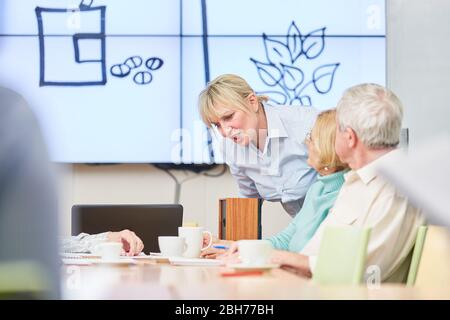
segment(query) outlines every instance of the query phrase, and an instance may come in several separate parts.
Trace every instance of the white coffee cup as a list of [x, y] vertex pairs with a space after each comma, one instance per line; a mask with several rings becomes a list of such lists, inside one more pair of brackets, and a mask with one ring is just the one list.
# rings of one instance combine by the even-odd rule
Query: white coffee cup
[[[201, 251], [205, 250], [211, 246], [212, 242], [212, 236], [211, 232], [203, 230], [203, 227], [179, 227], [178, 232], [179, 236], [184, 238], [186, 243], [186, 249], [183, 254], [183, 257], [190, 258], [199, 258]], [[208, 245], [203, 248], [203, 236], [205, 233], [209, 235], [210, 240]]]
[[239, 256], [241, 257], [242, 264], [254, 266], [264, 265], [268, 264], [271, 254], [273, 250], [271, 243], [267, 240], [239, 240], [238, 243]]
[[103, 260], [107, 260], [110, 261], [119, 259], [120, 256], [122, 251], [122, 243], [116, 242], [103, 242], [99, 244], [98, 244], [95, 249], [95, 254], [100, 255]]
[[171, 236], [159, 236], [158, 238], [158, 242], [161, 254], [164, 256], [179, 257], [181, 257], [186, 248], [186, 245], [185, 240], [183, 237]]

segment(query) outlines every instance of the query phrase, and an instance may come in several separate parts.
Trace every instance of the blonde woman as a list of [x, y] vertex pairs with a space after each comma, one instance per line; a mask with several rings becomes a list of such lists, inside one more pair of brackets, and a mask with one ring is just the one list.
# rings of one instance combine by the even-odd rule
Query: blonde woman
[[[347, 165], [341, 162], [335, 152], [336, 120], [336, 110], [328, 110], [319, 114], [311, 133], [307, 134], [305, 141], [308, 148], [308, 164], [316, 170], [318, 174], [317, 181], [312, 184], [306, 195], [303, 206], [299, 212], [289, 225], [281, 232], [268, 239], [272, 244], [275, 249], [284, 250], [294, 252], [300, 252], [306, 244], [313, 236], [321, 223], [327, 216], [331, 207], [333, 206], [339, 192], [344, 182], [344, 175], [347, 171]], [[237, 248], [235, 243], [227, 241], [216, 241], [227, 245], [231, 245], [231, 250], [227, 253], [232, 254]], [[212, 249], [204, 253], [205, 257], [212, 258], [221, 251]]]
[[316, 183], [312, 184], [306, 195], [304, 204], [298, 215], [283, 231], [268, 239], [272, 242], [273, 248], [295, 252], [300, 252], [306, 244], [312, 237], [319, 226], [327, 216], [331, 207], [332, 207], [344, 182], [344, 175], [348, 166], [341, 162], [336, 154], [334, 149], [336, 124], [336, 110], [329, 110], [319, 114], [316, 122], [310, 134], [307, 135], [306, 142], [309, 151], [308, 164], [314, 168], [318, 174]]
[[265, 200], [281, 202], [285, 210], [293, 217], [297, 214], [301, 207], [307, 191], [316, 178], [316, 172], [307, 164], [308, 152], [304, 141], [316, 118], [318, 112], [315, 108], [307, 106], [272, 106], [267, 102], [268, 98], [264, 96], [258, 96], [245, 80], [237, 75], [226, 74], [220, 76], [209, 83], [199, 96], [199, 110], [204, 123], [226, 139], [221, 140], [224, 158], [238, 184], [240, 196], [250, 198], [261, 198]]

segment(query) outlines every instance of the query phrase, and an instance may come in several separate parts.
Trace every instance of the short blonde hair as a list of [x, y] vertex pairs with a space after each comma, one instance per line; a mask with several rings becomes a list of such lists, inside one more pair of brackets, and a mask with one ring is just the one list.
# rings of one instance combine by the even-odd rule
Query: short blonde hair
[[349, 167], [340, 160], [335, 151], [336, 123], [336, 109], [332, 109], [321, 112], [318, 116], [311, 132], [312, 142], [314, 147], [318, 153], [319, 163], [318, 163], [321, 169], [327, 167], [330, 169], [336, 169], [336, 171], [340, 171]]
[[[242, 78], [233, 74], [225, 74], [220, 76], [208, 83], [205, 89], [203, 89], [199, 95], [199, 112], [204, 123], [209, 127], [222, 116], [218, 107], [218, 104], [224, 105], [233, 110], [240, 110], [250, 114], [251, 111], [247, 102], [246, 103], [246, 98], [254, 92], [247, 82]], [[269, 97], [263, 96], [257, 96], [259, 102], [267, 101]]]
[[403, 107], [398, 97], [390, 90], [377, 84], [366, 83], [351, 87], [345, 91], [337, 106], [337, 117], [339, 124], [339, 129], [342, 131], [348, 128], [353, 129], [358, 137], [365, 146], [375, 149], [379, 148], [394, 147], [398, 145], [400, 138], [403, 114]]

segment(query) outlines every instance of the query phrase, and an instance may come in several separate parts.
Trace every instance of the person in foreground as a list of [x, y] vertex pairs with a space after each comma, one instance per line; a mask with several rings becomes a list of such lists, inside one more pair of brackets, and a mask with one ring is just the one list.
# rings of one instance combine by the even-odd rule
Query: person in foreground
[[[335, 152], [334, 146], [335, 142], [336, 111], [334, 109], [321, 112], [318, 116], [312, 130], [306, 137], [305, 142], [308, 148], [308, 165], [315, 169], [318, 174], [317, 181], [312, 184], [306, 195], [303, 206], [289, 225], [282, 231], [268, 239], [275, 249], [297, 252], [301, 251], [305, 245], [314, 234], [321, 223], [326, 217], [330, 209], [333, 205], [340, 190], [344, 182], [344, 173], [347, 172], [347, 166], [341, 162]], [[214, 258], [219, 254], [225, 252], [215, 248], [211, 248], [202, 252], [202, 256], [209, 258]], [[236, 242], [219, 240], [215, 239], [213, 243], [231, 246], [238, 248]]]
[[371, 235], [368, 246], [366, 265], [379, 267], [381, 281], [390, 282], [405, 282], [410, 260], [409, 255], [413, 247], [418, 228], [424, 221], [420, 210], [413, 207], [406, 197], [398, 193], [394, 187], [377, 174], [377, 166], [394, 154], [399, 141], [403, 112], [403, 108], [397, 96], [387, 88], [374, 84], [363, 84], [349, 88], [344, 94], [337, 106], [337, 123], [335, 149], [341, 161], [347, 163], [352, 170], [345, 175], [345, 182], [330, 213], [320, 226], [315, 234], [299, 254], [279, 251], [274, 252], [272, 261], [287, 267], [301, 275], [309, 276], [313, 273], [324, 229], [328, 226], [343, 226], [347, 225], [357, 228], [368, 227], [372, 228]]
[[[0, 265], [11, 263], [31, 263], [38, 269], [42, 271], [42, 281], [46, 283], [48, 287], [42, 298], [55, 299], [60, 298], [59, 269], [59, 264], [57, 244], [57, 199], [52, 167], [48, 158], [48, 154], [38, 121], [25, 99], [17, 93], [6, 88], [0, 87]], [[14, 268], [7, 271], [14, 273]]]
[[101, 243], [106, 241], [121, 242], [123, 247], [122, 255], [133, 256], [140, 254], [144, 247], [142, 240], [133, 232], [129, 230], [124, 230], [117, 232], [105, 232], [103, 233], [90, 235], [85, 233], [82, 233], [76, 236], [67, 237], [62, 239], [61, 247], [63, 252], [70, 253], [88, 253], [93, 252], [96, 246]]

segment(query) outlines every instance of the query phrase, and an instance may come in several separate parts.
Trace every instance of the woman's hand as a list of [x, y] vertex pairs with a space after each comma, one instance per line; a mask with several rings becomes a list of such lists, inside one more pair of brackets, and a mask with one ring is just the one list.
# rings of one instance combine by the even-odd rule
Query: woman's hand
[[274, 250], [271, 256], [271, 262], [276, 264], [280, 264], [281, 268], [294, 273], [301, 276], [308, 277], [312, 277], [311, 271], [309, 267], [309, 258], [306, 256], [298, 253], [288, 252], [289, 251]]
[[223, 240], [222, 242], [221, 240], [221, 244], [225, 244], [229, 247], [228, 248], [227, 250], [222, 249], [220, 254], [217, 254], [215, 258], [222, 260], [227, 264], [241, 263], [238, 251], [238, 242], [236, 241], [227, 241]]
[[[235, 242], [236, 241], [221, 240], [214, 236], [213, 237], [211, 247], [202, 251], [200, 256], [203, 258], [211, 259], [215, 259], [227, 253], [230, 250], [227, 248], [231, 248]], [[208, 245], [210, 240], [208, 234], [204, 234], [203, 237], [203, 248], [207, 246]], [[220, 246], [224, 247], [222, 248], [218, 248], [213, 246], [215, 245]]]
[[[203, 236], [203, 243], [202, 248], [205, 248], [210, 242], [210, 237], [209, 233], [204, 233]], [[221, 241], [215, 236], [214, 235], [211, 244], [212, 245], [219, 242]]]
[[236, 241], [229, 241], [229, 248], [224, 254], [224, 258], [231, 256], [236, 255], [238, 251], [238, 242]]
[[137, 255], [141, 253], [144, 247], [142, 240], [133, 232], [129, 230], [123, 230], [119, 232], [108, 232], [107, 236], [108, 240], [122, 243], [123, 253], [128, 256], [132, 256]]
[[238, 252], [233, 252], [235, 253], [229, 253], [218, 256], [217, 259], [221, 260], [225, 262], [225, 264], [236, 264], [241, 263], [241, 260]]
[[207, 249], [203, 251], [202, 250], [200, 257], [202, 258], [211, 259], [215, 259], [222, 255], [226, 252], [226, 249], [224, 249], [211, 247]]

